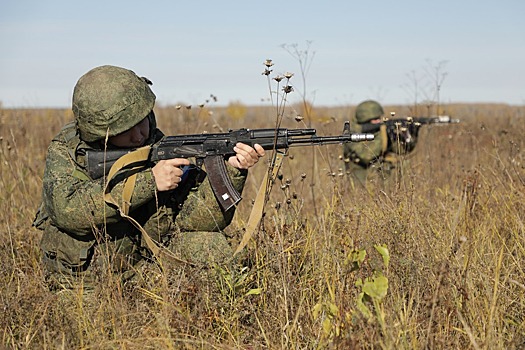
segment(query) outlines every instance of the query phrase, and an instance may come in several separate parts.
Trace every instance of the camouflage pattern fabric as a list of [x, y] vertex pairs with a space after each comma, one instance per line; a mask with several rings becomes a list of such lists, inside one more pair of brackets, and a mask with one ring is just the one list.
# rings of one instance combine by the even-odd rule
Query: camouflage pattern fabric
[[357, 105], [355, 113], [355, 119], [357, 123], [362, 124], [381, 117], [384, 115], [384, 111], [381, 105], [377, 102], [373, 100], [366, 100]]
[[119, 67], [107, 65], [93, 68], [78, 80], [73, 92], [72, 110], [79, 127], [80, 136], [83, 141], [90, 142], [104, 139], [107, 135], [111, 137], [130, 129], [141, 121], [153, 109], [156, 97], [149, 87], [152, 83], [146, 77], [138, 77], [133, 71]]
[[[116, 209], [106, 204], [103, 197], [104, 189], [103, 179], [91, 180], [87, 174], [84, 162], [85, 150], [94, 147], [80, 139], [76, 123], [72, 123], [65, 126], [49, 145], [43, 181], [42, 203], [33, 225], [43, 231], [41, 246], [44, 264], [48, 272], [50, 282], [59, 288], [71, 286], [80, 281], [89, 289], [107, 271], [120, 274], [124, 280], [130, 278], [137, 263], [150, 257], [137, 229], [121, 217]], [[227, 240], [221, 231], [230, 224], [234, 214], [234, 209], [224, 214], [219, 207], [207, 178], [200, 184], [190, 179], [173, 191], [157, 192], [151, 169], [139, 172], [131, 200], [130, 215], [141, 224], [153, 239], [197, 263], [223, 261], [230, 253]], [[227, 164], [227, 169], [234, 186], [241, 193], [248, 172], [234, 168]], [[111, 194], [117, 201], [121, 200], [123, 185], [119, 183], [111, 189]], [[153, 129], [150, 144], [164, 135], [157, 129]]]
[[[355, 187], [364, 187], [369, 189], [378, 186], [382, 188], [391, 176], [397, 165], [398, 159], [396, 155], [388, 148], [384, 151], [384, 142], [388, 143], [387, 135], [380, 131], [374, 132], [374, 140], [370, 141], [349, 143], [344, 144], [343, 150], [346, 172]], [[362, 125], [358, 123], [356, 117], [350, 119], [352, 132], [362, 133]]]

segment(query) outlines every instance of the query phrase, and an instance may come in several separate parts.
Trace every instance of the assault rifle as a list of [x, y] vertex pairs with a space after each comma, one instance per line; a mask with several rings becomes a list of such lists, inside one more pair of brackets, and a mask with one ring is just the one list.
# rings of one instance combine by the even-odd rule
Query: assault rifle
[[[461, 121], [458, 119], [453, 119], [448, 116], [440, 116], [436, 117], [416, 117], [392, 118], [393, 119], [387, 118], [383, 119], [381, 123], [374, 124], [370, 123], [366, 123], [362, 125], [362, 133], [374, 133], [379, 131], [380, 125], [384, 123], [387, 127], [387, 130], [401, 130], [405, 128], [412, 132], [416, 132], [416, 137], [419, 129], [422, 125], [433, 124], [443, 124], [458, 123]], [[392, 113], [392, 117], [395, 115]]]
[[[367, 133], [350, 133], [350, 127], [349, 122], [345, 122], [342, 136], [317, 136], [316, 129], [249, 129], [243, 128], [223, 133], [209, 133], [173, 136], [166, 136], [152, 146], [147, 160], [143, 162], [144, 167], [151, 166], [155, 162], [166, 159], [195, 157], [198, 166], [204, 164], [214, 193], [222, 209], [227, 211], [240, 201], [241, 197], [232, 184], [227, 174], [224, 160], [236, 154], [233, 148], [239, 142], [252, 146], [259, 144], [266, 150], [276, 150], [287, 149], [294, 146], [305, 146], [332, 144], [352, 142], [369, 141], [374, 139], [374, 135]], [[94, 179], [107, 175], [112, 165], [122, 156], [133, 151], [126, 149], [112, 149], [108, 150], [87, 150], [85, 156], [89, 176]], [[132, 164], [134, 168], [138, 164]]]
[[[366, 123], [362, 125], [362, 133], [374, 133], [379, 131], [381, 125], [386, 125], [386, 130], [391, 148], [402, 149], [402, 153], [407, 153], [412, 151], [417, 143], [417, 139], [421, 126], [432, 124], [452, 124], [459, 123], [460, 119], [453, 119], [448, 116], [440, 116], [436, 117], [415, 117], [393, 118], [391, 119], [387, 118], [383, 119], [381, 123], [376, 124]], [[391, 117], [395, 117], [395, 113], [391, 113]]]

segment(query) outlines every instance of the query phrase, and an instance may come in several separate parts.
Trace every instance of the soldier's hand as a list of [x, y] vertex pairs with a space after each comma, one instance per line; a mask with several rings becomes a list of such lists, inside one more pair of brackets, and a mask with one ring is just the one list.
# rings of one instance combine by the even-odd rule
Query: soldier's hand
[[253, 148], [252, 147], [242, 143], [237, 143], [234, 149], [236, 155], [229, 158], [228, 161], [229, 164], [239, 169], [247, 169], [255, 165], [259, 160], [259, 159], [265, 155], [265, 150], [259, 144], [255, 144]]
[[175, 159], [162, 160], [157, 163], [152, 169], [153, 174], [158, 191], [163, 191], [172, 190], [178, 187], [179, 183], [181, 182], [181, 178], [183, 174], [181, 167], [186, 165], [190, 165], [189, 159], [179, 158], [173, 158]]

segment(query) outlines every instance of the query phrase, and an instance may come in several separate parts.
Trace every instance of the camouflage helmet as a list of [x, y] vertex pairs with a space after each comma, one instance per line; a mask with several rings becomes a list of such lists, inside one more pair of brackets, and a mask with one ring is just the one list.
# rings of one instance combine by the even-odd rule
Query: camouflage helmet
[[380, 118], [384, 113], [382, 106], [377, 102], [373, 100], [368, 100], [359, 104], [356, 108], [356, 112], [355, 116], [358, 123], [362, 124], [374, 119]]
[[117, 135], [130, 129], [144, 119], [153, 109], [156, 97], [149, 87], [151, 83], [148, 79], [139, 77], [132, 70], [106, 65], [92, 69], [79, 79], [74, 89], [73, 95], [72, 108], [80, 134], [81, 139], [87, 142], [91, 142], [104, 139], [107, 133], [109, 137]]

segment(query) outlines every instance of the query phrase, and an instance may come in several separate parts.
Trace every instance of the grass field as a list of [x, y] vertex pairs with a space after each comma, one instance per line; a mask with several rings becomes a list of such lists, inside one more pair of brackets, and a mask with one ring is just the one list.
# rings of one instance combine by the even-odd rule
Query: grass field
[[[365, 191], [351, 187], [343, 171], [342, 148], [338, 145], [290, 149], [267, 204], [263, 224], [245, 250], [253, 265], [243, 271], [199, 271], [175, 266], [136, 285], [122, 287], [112, 278], [96, 289], [96, 299], [86, 304], [80, 292], [68, 298], [49, 292], [43, 282], [43, 270], [39, 261], [40, 231], [30, 227], [40, 199], [46, 149], [52, 137], [72, 116], [68, 110], [0, 110], [0, 347], [22, 349], [516, 349], [525, 347], [525, 107], [473, 104], [443, 106], [445, 112], [461, 120], [461, 124], [423, 127], [416, 150], [404, 167], [404, 177], [384, 190]], [[162, 106], [156, 110], [159, 127], [167, 134], [213, 132], [241, 127], [266, 128], [275, 125], [275, 112], [270, 108], [233, 105], [227, 108], [186, 107]], [[354, 106], [313, 109], [309, 119], [296, 123], [293, 107], [285, 115], [282, 127], [295, 128], [310, 124], [321, 135], [340, 135], [344, 121], [354, 110]], [[261, 162], [251, 172], [238, 211], [228, 232], [236, 243], [248, 219], [255, 195], [267, 167]], [[398, 117], [407, 113], [407, 106], [385, 106], [385, 112], [395, 111]]]

